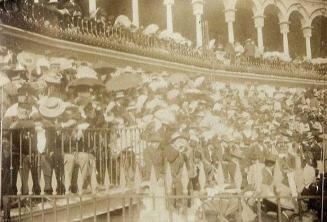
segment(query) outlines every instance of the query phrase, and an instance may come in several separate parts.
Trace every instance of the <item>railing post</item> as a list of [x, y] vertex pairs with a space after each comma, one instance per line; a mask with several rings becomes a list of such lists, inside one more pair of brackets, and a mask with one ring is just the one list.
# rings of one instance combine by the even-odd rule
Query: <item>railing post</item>
[[259, 197], [257, 200], [257, 210], [258, 222], [262, 222], [262, 218], [261, 205], [261, 200]]
[[[184, 163], [182, 170], [181, 180], [183, 189], [183, 195], [187, 196], [188, 195], [188, 185], [189, 181], [188, 172], [186, 165], [186, 163]], [[184, 204], [185, 209], [184, 220], [187, 222], [188, 220], [188, 210], [187, 212], [188, 206], [187, 208], [188, 197], [182, 199]]]
[[120, 167], [120, 183], [119, 183], [121, 191], [122, 191], [124, 192], [126, 188], [126, 183], [125, 170], [123, 166], [121, 164]]
[[97, 190], [97, 184], [98, 186], [96, 175], [96, 166], [95, 161], [96, 160], [92, 161], [92, 168], [91, 183], [92, 193], [95, 194], [96, 194]]
[[81, 169], [78, 169], [78, 176], [77, 183], [78, 191], [79, 195], [82, 195], [83, 193], [83, 184], [84, 182], [82, 176]]
[[41, 170], [40, 175], [40, 185], [41, 193], [39, 194], [44, 195], [45, 194], [44, 190], [45, 186], [45, 183], [43, 170]]
[[104, 184], [106, 192], [107, 194], [109, 192], [110, 188], [110, 181], [109, 174], [107, 166], [105, 172]]
[[166, 202], [169, 213], [169, 222], [171, 222], [173, 221], [172, 206], [172, 199], [171, 201], [170, 196], [172, 192], [172, 179], [171, 168], [169, 162], [167, 162], [166, 165], [165, 175], [165, 179], [166, 197]]
[[31, 195], [33, 194], [33, 182], [31, 170], [29, 170], [28, 175], [28, 194]]
[[158, 187], [158, 183], [157, 178], [155, 172], [154, 166], [152, 165], [150, 177], [150, 191], [152, 195], [153, 201], [153, 209], [154, 211], [156, 207], [155, 204], [155, 194], [157, 193]]
[[16, 184], [17, 190], [17, 194], [19, 197], [22, 193], [22, 186], [21, 173], [20, 172], [22, 171], [18, 171], [17, 174], [17, 179]]
[[52, 183], [53, 195], [57, 195], [57, 181], [56, 177], [55, 170], [53, 170], [52, 175]]
[[280, 202], [280, 198], [278, 195], [277, 199], [277, 203], [278, 213], [277, 211], [278, 217], [278, 222], [282, 222], [281, 207]]

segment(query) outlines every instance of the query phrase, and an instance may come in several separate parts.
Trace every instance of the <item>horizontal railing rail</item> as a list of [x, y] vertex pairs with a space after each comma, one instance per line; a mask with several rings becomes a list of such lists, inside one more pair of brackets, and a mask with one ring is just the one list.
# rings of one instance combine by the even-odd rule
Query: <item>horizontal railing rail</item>
[[[250, 215], [255, 218], [255, 221], [265, 221], [270, 218], [270, 220], [284, 221], [283, 217], [288, 214], [282, 214], [287, 211], [292, 219], [297, 218], [301, 221], [304, 216], [310, 212], [303, 208], [303, 202], [310, 200], [321, 201], [327, 197], [315, 196], [299, 196], [295, 197], [289, 196], [246, 196], [239, 194], [221, 194], [213, 196], [209, 196], [205, 194], [179, 195], [172, 195], [170, 194], [160, 195], [149, 192], [148, 193], [130, 194], [112, 194], [106, 193], [98, 194], [68, 195], [64, 196], [56, 195], [21, 195], [17, 196], [9, 195], [4, 198], [18, 200], [17, 209], [12, 209], [12, 218], [16, 221], [49, 221], [49, 217], [54, 221], [70, 221], [77, 220], [81, 221], [90, 219], [94, 221], [117, 221], [117, 217], [122, 221], [142, 221], [146, 215], [148, 220], [157, 221], [211, 221], [212, 218], [227, 219], [243, 218]], [[288, 209], [284, 207], [281, 201], [286, 199], [294, 201], [297, 205], [295, 209]], [[265, 208], [266, 200], [273, 200], [275, 208], [269, 212]], [[32, 207], [33, 203], [40, 206], [38, 207]], [[100, 207], [97, 203], [103, 203], [104, 205]], [[119, 210], [118, 214], [112, 212]], [[27, 211], [23, 208], [29, 207]], [[51, 202], [51, 207], [48, 206]]]

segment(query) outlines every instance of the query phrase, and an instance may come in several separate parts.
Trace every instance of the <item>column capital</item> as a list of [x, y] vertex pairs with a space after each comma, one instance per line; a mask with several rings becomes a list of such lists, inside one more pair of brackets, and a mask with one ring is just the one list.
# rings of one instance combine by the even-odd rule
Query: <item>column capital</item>
[[263, 28], [264, 26], [264, 20], [265, 16], [263, 15], [258, 15], [253, 17], [255, 26], [255, 28]]
[[312, 35], [312, 27], [310, 26], [306, 26], [308, 27], [304, 27], [302, 28], [303, 34], [305, 38], [310, 38]]
[[174, 0], [164, 0], [164, 5], [173, 5], [174, 4]]
[[281, 34], [287, 34], [289, 31], [289, 25], [290, 23], [286, 21], [282, 22], [279, 23], [280, 27], [280, 30]]
[[192, 0], [192, 3], [191, 3], [193, 7], [193, 14], [196, 15], [202, 15], [203, 13], [203, 9], [204, 1], [202, 0]]
[[225, 14], [225, 20], [227, 23], [232, 22], [236, 21], [235, 20], [235, 14], [236, 10], [231, 8], [232, 9], [228, 9], [224, 10]]

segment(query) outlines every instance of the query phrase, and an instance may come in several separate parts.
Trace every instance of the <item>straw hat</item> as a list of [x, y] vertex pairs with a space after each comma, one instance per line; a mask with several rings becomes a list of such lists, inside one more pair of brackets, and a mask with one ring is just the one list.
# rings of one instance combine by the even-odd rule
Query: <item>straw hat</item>
[[66, 106], [64, 102], [59, 98], [55, 97], [50, 97], [41, 102], [41, 103], [39, 107], [39, 112], [40, 112], [42, 116], [49, 118], [55, 118], [61, 115], [65, 110]]
[[61, 84], [62, 77], [63, 76], [53, 71], [49, 71], [46, 76], [45, 79], [46, 82], [49, 83], [57, 84]]

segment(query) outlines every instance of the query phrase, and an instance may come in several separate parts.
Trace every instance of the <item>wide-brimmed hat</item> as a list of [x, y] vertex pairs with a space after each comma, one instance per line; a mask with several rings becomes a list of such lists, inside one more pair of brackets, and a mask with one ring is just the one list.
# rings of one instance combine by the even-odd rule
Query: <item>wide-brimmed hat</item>
[[61, 84], [62, 76], [62, 75], [51, 70], [51, 71], [48, 72], [45, 77], [45, 81], [48, 83], [59, 84]]
[[183, 139], [188, 140], [187, 136], [179, 132], [175, 132], [177, 133], [174, 133], [171, 135], [170, 142], [171, 143], [175, 142], [177, 139]]
[[40, 104], [39, 108], [39, 112], [40, 112], [42, 116], [49, 118], [55, 118], [59, 116], [64, 112], [66, 108], [66, 104], [59, 98], [55, 97], [51, 97], [44, 99]]
[[95, 87], [104, 87], [104, 84], [98, 79], [97, 74], [95, 70], [87, 66], [83, 65], [84, 66], [80, 66], [76, 71], [77, 72], [76, 76], [76, 79], [69, 83], [68, 87], [76, 87], [80, 86]]

